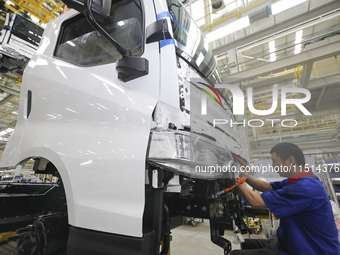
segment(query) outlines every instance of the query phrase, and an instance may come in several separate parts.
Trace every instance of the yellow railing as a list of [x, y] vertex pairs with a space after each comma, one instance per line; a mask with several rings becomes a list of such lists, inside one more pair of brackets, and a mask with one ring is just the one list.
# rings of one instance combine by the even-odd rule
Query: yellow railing
[[[268, 93], [261, 95], [261, 97], [256, 98], [253, 100], [254, 108], [258, 110], [265, 110], [270, 109], [273, 103], [272, 100], [272, 92], [268, 92]], [[278, 76], [288, 73], [294, 72], [295, 83], [291, 84], [295, 86], [293, 87], [300, 87], [300, 83], [301, 75], [303, 69], [303, 65], [300, 65], [295, 68], [287, 70], [277, 73], [262, 77], [260, 79], [268, 78], [272, 78]], [[286, 109], [287, 114], [295, 113], [297, 112], [297, 108], [292, 105], [288, 105], [287, 104]], [[279, 101], [276, 109], [274, 113], [271, 114], [274, 116], [279, 116], [281, 113], [281, 105]], [[250, 113], [248, 109], [247, 114], [247, 118], [250, 119], [255, 119], [259, 116]], [[299, 98], [297, 93], [293, 95], [287, 95], [287, 98], [291, 99], [295, 99]]]
[[[253, 105], [254, 103], [254, 108], [258, 110], [266, 110], [271, 108], [272, 104], [272, 95], [270, 95], [257, 99], [255, 99]], [[293, 113], [297, 113], [299, 111], [298, 110], [295, 106], [291, 105], [287, 105], [286, 107], [286, 111], [287, 115], [289, 115]], [[270, 114], [273, 116], [277, 116], [281, 115], [281, 105], [280, 100], [277, 105], [277, 107], [274, 113]], [[254, 119], [258, 118], [258, 116], [253, 114], [248, 110], [247, 111], [247, 118], [250, 119]], [[287, 95], [287, 98], [292, 99], [296, 99], [298, 98], [298, 94], [294, 94], [296, 95]]]
[[[271, 137], [277, 135], [297, 134], [300, 133], [317, 131], [324, 130], [328, 130], [336, 128], [337, 123], [336, 119], [334, 115], [330, 115], [328, 116], [315, 117], [311, 117], [304, 119], [296, 120], [298, 124], [294, 127], [285, 127], [280, 124], [280, 121], [275, 121], [274, 124], [270, 121], [264, 122], [264, 125], [259, 128], [249, 128], [249, 139], [264, 137]], [[260, 110], [266, 110], [271, 108], [272, 104], [272, 92], [268, 92], [260, 97], [254, 99], [254, 105], [255, 109]], [[302, 76], [303, 66], [300, 65], [293, 69], [288, 70], [260, 78], [272, 78], [278, 75], [294, 71], [295, 83], [291, 85], [293, 85], [296, 87], [300, 87], [300, 83]], [[317, 69], [328, 67], [331, 65], [338, 64], [340, 61], [329, 63], [324, 65], [318, 66], [313, 67], [316, 77], [319, 78], [318, 74]], [[299, 110], [292, 105], [287, 105], [287, 116], [298, 112]], [[281, 115], [281, 105], [279, 101], [276, 111], [271, 115], [272, 117], [268, 116], [268, 119], [277, 117]], [[247, 119], [249, 120], [258, 119], [259, 117], [247, 111]], [[298, 98], [298, 94], [294, 94], [286, 96], [292, 99]], [[288, 123], [284, 126], [294, 126], [294, 123]]]
[[63, 9], [64, 3], [60, 1], [59, 3], [58, 3], [53, 0], [44, 0], [46, 1], [40, 0], [11, 0], [11, 2], [16, 5], [15, 6], [11, 4], [5, 4], [5, 7], [13, 12], [19, 13], [21, 12], [25, 13], [27, 12], [36, 17], [42, 22], [39, 23], [47, 23], [51, 20], [59, 16], [63, 11]]
[[207, 25], [201, 29], [203, 31], [209, 29], [214, 26], [224, 21], [236, 16], [240, 16], [240, 14], [262, 3], [268, 1], [266, 0], [260, 0], [251, 4], [248, 5], [243, 8], [239, 8], [237, 0], [231, 1], [229, 3], [222, 7], [211, 12], [210, 11], [210, 6], [215, 3], [219, 1], [217, 0], [215, 2], [214, 0], [211, 4], [204, 6], [204, 9], [209, 8], [209, 13], [198, 19], [195, 21], [197, 22], [200, 20], [204, 19], [208, 16], [217, 12], [225, 8], [229, 5], [234, 4], [236, 4], [237, 7], [235, 11], [228, 15], [219, 19], [212, 23]]

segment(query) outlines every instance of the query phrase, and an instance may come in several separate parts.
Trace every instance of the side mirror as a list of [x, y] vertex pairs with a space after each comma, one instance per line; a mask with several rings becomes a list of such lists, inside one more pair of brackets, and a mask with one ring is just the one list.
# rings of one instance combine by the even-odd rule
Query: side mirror
[[124, 57], [126, 58], [119, 59], [116, 64], [116, 69], [118, 73], [118, 79], [119, 79], [124, 82], [129, 82], [127, 81], [133, 80], [148, 74], [149, 72], [149, 64], [148, 60], [144, 58], [134, 57]]
[[160, 19], [153, 23], [148, 26], [146, 30], [146, 43], [150, 43], [168, 39], [170, 39], [172, 38], [170, 33], [169, 31], [168, 24], [166, 19]]
[[[109, 17], [110, 15], [112, 0], [93, 0], [93, 2], [91, 6], [91, 8], [95, 16], [99, 18], [104, 16], [105, 17]], [[88, 0], [63, 0], [63, 1], [67, 6], [76, 10], [84, 14], [86, 10], [85, 3]]]

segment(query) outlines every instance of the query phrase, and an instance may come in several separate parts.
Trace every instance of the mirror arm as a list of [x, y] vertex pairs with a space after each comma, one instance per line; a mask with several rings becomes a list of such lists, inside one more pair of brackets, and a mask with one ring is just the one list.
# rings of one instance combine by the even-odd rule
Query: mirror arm
[[86, 0], [85, 3], [85, 11], [84, 13], [86, 18], [93, 28], [99, 32], [104, 38], [116, 48], [123, 57], [130, 57], [131, 55], [131, 51], [127, 49], [126, 49], [122, 46], [109, 35], [98, 23], [93, 16], [91, 8], [93, 0]]

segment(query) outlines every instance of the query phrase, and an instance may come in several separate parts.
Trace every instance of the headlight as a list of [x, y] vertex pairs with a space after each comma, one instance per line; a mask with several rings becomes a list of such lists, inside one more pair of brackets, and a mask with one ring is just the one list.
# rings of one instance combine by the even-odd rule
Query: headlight
[[153, 131], [151, 134], [148, 156], [147, 158], [150, 163], [182, 175], [194, 178], [205, 179], [233, 178], [233, 170], [232, 165], [233, 161], [233, 157], [229, 149], [218, 144], [217, 142], [198, 134], [181, 131], [169, 131], [163, 132]]

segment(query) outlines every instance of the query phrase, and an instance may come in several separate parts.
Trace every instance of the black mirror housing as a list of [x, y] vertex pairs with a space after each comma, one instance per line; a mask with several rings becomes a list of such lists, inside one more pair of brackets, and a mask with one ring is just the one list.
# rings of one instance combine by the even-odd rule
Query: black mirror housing
[[146, 43], [150, 43], [172, 38], [170, 33], [169, 31], [168, 24], [166, 19], [160, 19], [149, 25], [146, 30]]
[[148, 74], [149, 70], [149, 64], [148, 60], [144, 58], [134, 57], [125, 57], [123, 58], [118, 60], [116, 64], [116, 69], [118, 73], [118, 79], [124, 82], [125, 82], [136, 79], [143, 76]]
[[[110, 16], [111, 7], [112, 3], [112, 0], [93, 0], [92, 8], [92, 12], [93, 10], [95, 16], [99, 18], [106, 18]], [[67, 6], [76, 10], [82, 13], [84, 13], [86, 11], [85, 2], [88, 0], [63, 0], [63, 1]]]

